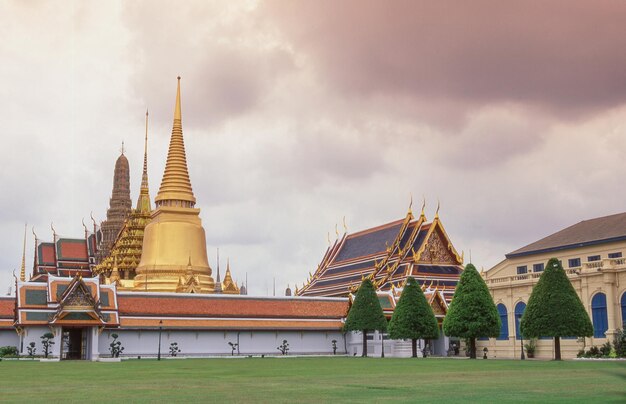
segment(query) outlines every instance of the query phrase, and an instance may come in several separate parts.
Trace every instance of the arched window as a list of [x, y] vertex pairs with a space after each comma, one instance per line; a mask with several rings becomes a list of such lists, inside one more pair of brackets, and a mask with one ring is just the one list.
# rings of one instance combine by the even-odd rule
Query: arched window
[[594, 337], [599, 338], [604, 338], [606, 332], [608, 328], [607, 313], [606, 296], [604, 293], [597, 293], [593, 298], [591, 303], [593, 323], [594, 333]]
[[621, 305], [622, 323], [622, 330], [626, 329], [626, 293], [625, 291], [622, 295], [621, 300]]
[[521, 317], [523, 316], [526, 306], [525, 302], [520, 302], [516, 304], [514, 312], [515, 314], [515, 323], [516, 339], [519, 340], [521, 339], [520, 325]]
[[501, 303], [497, 305], [497, 309], [500, 317], [501, 323], [500, 334], [497, 339], [500, 340], [508, 340], [509, 334], [508, 328], [507, 311], [505, 305]]

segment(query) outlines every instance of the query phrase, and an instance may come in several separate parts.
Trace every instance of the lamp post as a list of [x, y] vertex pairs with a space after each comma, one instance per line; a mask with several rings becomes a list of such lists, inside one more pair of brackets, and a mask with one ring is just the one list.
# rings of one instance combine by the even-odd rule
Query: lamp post
[[162, 325], [162, 320], [160, 320], [159, 323], [159, 329], [158, 348], [158, 353], [157, 360], [159, 360], [160, 362], [161, 356], [161, 343]]
[[521, 360], [525, 360], [524, 348], [523, 343], [523, 336], [520, 335], [521, 354]]

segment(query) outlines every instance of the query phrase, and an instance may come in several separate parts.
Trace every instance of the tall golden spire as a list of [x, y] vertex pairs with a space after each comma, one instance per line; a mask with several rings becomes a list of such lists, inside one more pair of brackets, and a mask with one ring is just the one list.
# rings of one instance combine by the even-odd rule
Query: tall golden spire
[[24, 282], [25, 280], [25, 259], [26, 239], [26, 232], [27, 224], [25, 224], [24, 236], [23, 241], [23, 252], [21, 265], [20, 276], [20, 281]]
[[148, 132], [148, 115], [149, 117], [148, 110], [146, 112], [145, 131], [144, 152], [143, 171], [139, 197], [137, 203], [136, 210], [142, 213], [148, 213], [151, 211], [149, 191], [148, 175], [147, 170], [147, 154]]
[[188, 173], [182, 128], [181, 100], [180, 91], [180, 75], [178, 81], [172, 133], [170, 141], [165, 170], [159, 191], [155, 199], [157, 207], [164, 206], [177, 206], [194, 208], [196, 200], [192, 188]]
[[160, 188], [155, 200], [156, 208], [151, 214], [151, 220], [144, 230], [141, 259], [136, 269], [136, 275], [134, 279], [134, 289], [159, 292], [189, 291], [179, 289], [180, 278], [189, 279], [188, 275], [193, 273], [194, 291], [201, 293], [214, 293], [215, 282], [211, 275], [212, 271], [208, 263], [206, 247], [206, 235], [199, 216], [200, 209], [195, 208], [195, 200], [188, 173], [182, 130], [180, 80], [180, 76], [178, 80], [173, 125], [166, 164]]

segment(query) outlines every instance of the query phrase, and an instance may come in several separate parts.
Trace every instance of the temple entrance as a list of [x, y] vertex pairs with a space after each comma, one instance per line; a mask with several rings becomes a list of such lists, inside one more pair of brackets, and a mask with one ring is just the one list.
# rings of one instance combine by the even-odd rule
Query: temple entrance
[[62, 350], [62, 359], [73, 360], [82, 360], [86, 359], [87, 345], [87, 329], [85, 328], [63, 327]]

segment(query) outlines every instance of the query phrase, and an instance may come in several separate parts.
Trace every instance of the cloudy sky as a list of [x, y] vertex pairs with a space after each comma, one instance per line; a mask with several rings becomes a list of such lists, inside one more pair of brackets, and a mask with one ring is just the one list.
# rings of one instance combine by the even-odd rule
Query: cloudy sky
[[28, 223], [27, 266], [31, 271], [33, 251], [32, 225], [39, 238], [51, 240], [50, 222], [61, 236], [80, 237], [92, 211], [97, 220], [104, 220], [111, 192], [113, 168], [123, 140], [131, 166], [132, 199], [136, 200], [141, 174], [145, 109], [150, 109], [149, 177], [153, 198], [160, 184], [171, 128], [177, 75], [182, 76], [183, 125], [190, 173], [206, 233], [211, 266], [215, 267], [215, 250], [219, 246], [223, 260], [229, 255], [234, 277], [241, 281], [247, 272], [251, 294], [271, 294], [274, 277], [279, 291], [303, 281], [315, 268], [344, 215], [350, 232], [404, 217], [411, 193], [418, 208], [425, 196], [430, 219], [440, 199], [440, 215], [458, 251], [472, 252], [473, 263], [486, 269], [500, 261], [506, 253], [580, 220], [626, 211], [626, 188], [621, 184], [626, 164], [626, 1], [472, 1], [341, 1], [90, 2], [0, 1], [0, 6], [0, 129], [2, 144], [0, 179], [0, 294], [6, 293], [21, 262], [24, 223]]

